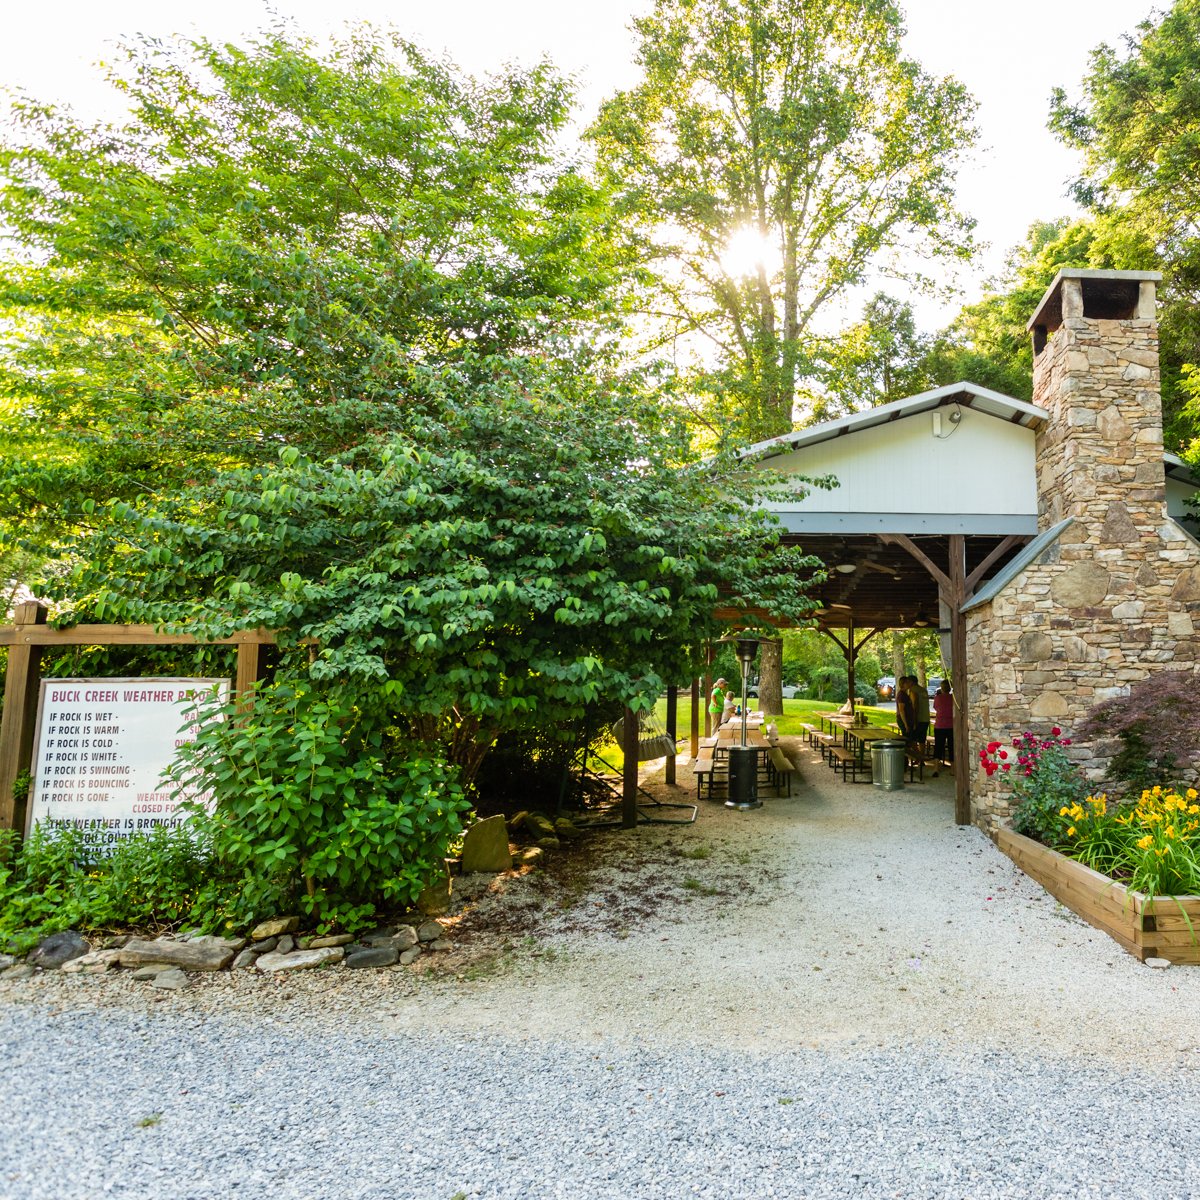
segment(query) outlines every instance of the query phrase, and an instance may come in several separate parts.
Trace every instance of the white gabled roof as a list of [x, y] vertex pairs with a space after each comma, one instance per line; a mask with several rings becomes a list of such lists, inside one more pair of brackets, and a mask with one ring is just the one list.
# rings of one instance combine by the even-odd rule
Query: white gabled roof
[[1037, 406], [967, 382], [958, 382], [873, 408], [757, 443], [740, 452], [740, 457], [770, 457], [943, 406], [957, 404], [1013, 423], [1035, 428], [1050, 417], [1048, 412]]

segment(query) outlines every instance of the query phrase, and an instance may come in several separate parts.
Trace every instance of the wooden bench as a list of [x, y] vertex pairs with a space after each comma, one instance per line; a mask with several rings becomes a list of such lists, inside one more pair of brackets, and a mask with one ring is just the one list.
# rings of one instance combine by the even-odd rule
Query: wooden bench
[[813, 745], [826, 761], [832, 762], [831, 751], [838, 747], [838, 737], [833, 734], [817, 731], [814, 735]]
[[832, 746], [829, 751], [829, 764], [835, 770], [840, 770], [844, 782], [851, 773], [857, 782], [858, 772], [864, 769], [864, 765], [856, 752], [841, 746]]
[[787, 790], [786, 795], [790, 798], [792, 777], [796, 770], [794, 765], [778, 747], [772, 746], [768, 749], [766, 757], [769, 769], [769, 777], [778, 795], [782, 794], [782, 786], [786, 783]]
[[693, 773], [696, 779], [697, 789], [697, 800], [701, 798], [703, 786], [707, 785], [710, 795], [712, 788], [712, 779], [714, 768], [713, 745], [700, 746], [697, 756], [692, 765]]
[[804, 736], [810, 746], [814, 746], [816, 737], [820, 732], [819, 728], [815, 725], [808, 723], [801, 723], [801, 727]]

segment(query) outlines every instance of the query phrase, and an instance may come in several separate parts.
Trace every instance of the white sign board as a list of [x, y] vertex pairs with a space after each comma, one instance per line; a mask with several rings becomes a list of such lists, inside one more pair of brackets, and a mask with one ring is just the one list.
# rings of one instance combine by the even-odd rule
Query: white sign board
[[[183, 797], [172, 798], [173, 786], [164, 784], [162, 776], [180, 746], [196, 737], [196, 724], [187, 725], [187, 711], [195, 699], [216, 688], [224, 701], [229, 695], [229, 680], [201, 678], [104, 678], [96, 679], [45, 679], [41, 680], [32, 787], [29, 808], [29, 828], [39, 821], [45, 825], [72, 824], [88, 830], [92, 844], [104, 845], [156, 826], [178, 826], [184, 818], [175, 812]], [[198, 794], [187, 799], [206, 799]]]

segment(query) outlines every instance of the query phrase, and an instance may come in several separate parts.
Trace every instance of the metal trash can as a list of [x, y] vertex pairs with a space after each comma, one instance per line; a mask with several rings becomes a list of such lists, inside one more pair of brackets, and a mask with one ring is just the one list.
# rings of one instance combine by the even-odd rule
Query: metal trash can
[[729, 791], [726, 807], [745, 810], [761, 807], [762, 803], [758, 796], [757, 764], [758, 752], [756, 747], [732, 746], [729, 751]]
[[871, 742], [872, 784], [886, 791], [903, 789], [906, 764], [906, 744], [903, 740], [882, 739]]

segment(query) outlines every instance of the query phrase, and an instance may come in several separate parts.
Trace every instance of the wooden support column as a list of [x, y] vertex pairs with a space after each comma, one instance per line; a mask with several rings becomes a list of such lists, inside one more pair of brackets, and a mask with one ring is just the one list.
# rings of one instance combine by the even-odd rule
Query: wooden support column
[[715, 653], [710, 643], [706, 653], [707, 670], [703, 678], [704, 734], [705, 738], [712, 736], [712, 717], [708, 710], [708, 705], [713, 686], [712, 669]]
[[674, 785], [676, 781], [676, 756], [673, 748], [677, 742], [677, 721], [678, 687], [673, 684], [667, 687], [667, 699], [666, 718], [667, 734], [672, 743], [672, 750], [667, 756], [665, 765], [664, 780], [667, 785]]
[[701, 693], [700, 678], [693, 678], [691, 685], [690, 740], [690, 761], [695, 762], [699, 752], [700, 729]]
[[857, 649], [855, 645], [855, 626], [852, 612], [848, 618], [847, 633], [846, 655], [848, 684], [848, 703], [853, 713], [855, 697], [855, 669], [857, 654]]
[[40, 679], [40, 665], [43, 652], [42, 646], [23, 640], [23, 633], [31, 627], [46, 624], [47, 609], [36, 601], [16, 605], [14, 613], [14, 638], [9, 646], [2, 721], [0, 725], [0, 828], [16, 829], [23, 835], [25, 831], [27, 796], [15, 797], [14, 791], [18, 778], [31, 769]]
[[961, 611], [967, 597], [966, 560], [965, 536], [951, 534], [949, 548], [949, 572], [950, 594], [946, 598], [951, 614], [951, 667], [953, 685], [954, 715], [954, 773], [956, 789], [955, 820], [960, 826], [971, 822], [970, 802], [970, 766], [967, 735], [968, 695], [965, 618]]
[[637, 822], [638, 765], [639, 732], [637, 716], [630, 708], [626, 707], [622, 726], [623, 734], [622, 740], [623, 762], [622, 825], [626, 828], [633, 828]]
[[960, 610], [967, 600], [966, 552], [965, 535], [950, 535], [948, 571], [944, 572], [905, 534], [882, 534], [881, 540], [902, 546], [927, 569], [937, 584], [940, 602], [947, 606], [951, 614], [951, 671], [953, 683], [955, 738], [955, 820], [957, 824], [970, 824], [970, 779], [966, 735], [968, 710], [965, 622]]

